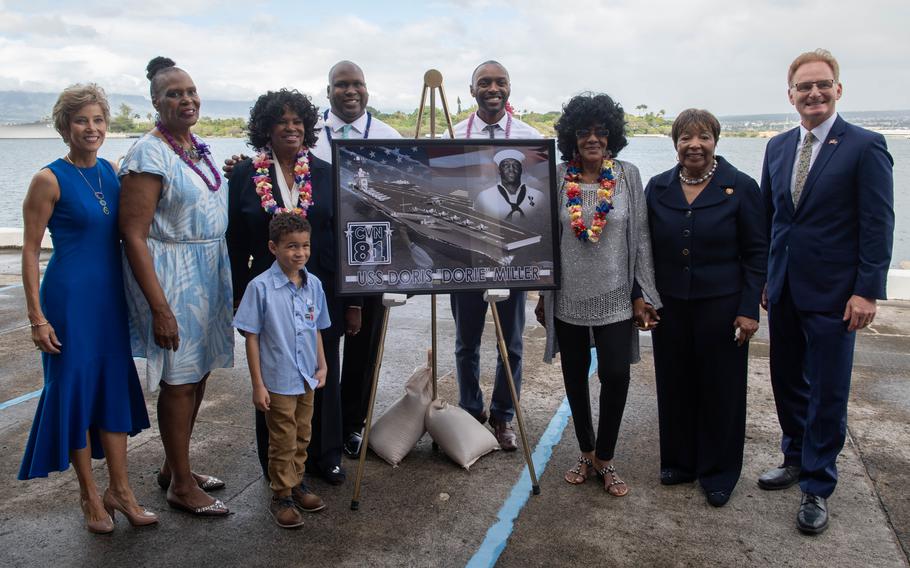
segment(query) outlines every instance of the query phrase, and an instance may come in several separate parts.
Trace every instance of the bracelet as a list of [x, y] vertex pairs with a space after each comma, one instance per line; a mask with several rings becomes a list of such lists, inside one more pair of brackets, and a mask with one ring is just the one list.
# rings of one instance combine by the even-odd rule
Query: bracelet
[[49, 325], [49, 323], [46, 319], [45, 321], [36, 323], [31, 323], [29, 324], [30, 328], [34, 329], [45, 325]]

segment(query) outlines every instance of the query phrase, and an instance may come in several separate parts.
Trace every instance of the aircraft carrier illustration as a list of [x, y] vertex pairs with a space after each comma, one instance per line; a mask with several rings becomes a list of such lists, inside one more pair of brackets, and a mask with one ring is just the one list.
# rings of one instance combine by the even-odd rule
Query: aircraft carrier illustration
[[443, 195], [426, 191], [416, 184], [402, 179], [391, 181], [372, 181], [370, 174], [359, 167], [347, 189], [362, 203], [368, 205], [394, 222], [402, 224], [424, 239], [452, 247], [461, 252], [467, 251], [482, 255], [501, 265], [509, 264], [518, 250], [541, 242], [541, 235], [476, 211], [472, 199], [453, 194]]

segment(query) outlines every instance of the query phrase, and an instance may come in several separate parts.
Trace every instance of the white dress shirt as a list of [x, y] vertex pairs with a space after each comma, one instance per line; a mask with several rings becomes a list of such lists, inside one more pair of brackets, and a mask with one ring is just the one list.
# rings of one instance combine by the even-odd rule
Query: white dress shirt
[[[330, 111], [327, 119], [322, 120], [324, 114], [320, 114], [320, 120], [317, 126], [321, 126], [316, 145], [310, 149], [312, 154], [328, 163], [332, 163], [332, 157], [331, 144], [326, 135], [326, 128], [331, 130], [332, 139], [342, 139], [344, 126], [349, 124]], [[402, 138], [398, 131], [375, 117], [370, 121], [369, 132], [366, 132], [368, 117], [366, 112], [350, 124], [349, 139], [398, 139]]]
[[[812, 130], [811, 131], [815, 138], [812, 144], [810, 163], [810, 171], [819, 153], [829, 134], [838, 115], [834, 114]], [[793, 194], [795, 188], [800, 152], [806, 136], [810, 131], [800, 124], [800, 135], [795, 154], [790, 184], [790, 193]]]
[[[531, 126], [515, 117], [511, 117], [511, 125], [509, 138], [514, 139], [539, 139], [544, 137], [538, 131]], [[471, 126], [470, 139], [489, 139], [489, 132], [484, 129], [489, 125], [474, 113], [473, 118], [473, 122]], [[506, 138], [506, 133], [510, 116], [509, 113], [504, 113], [503, 117], [496, 123], [496, 129], [494, 132], [494, 139], [502, 139]], [[455, 139], [461, 139], [468, 138], [468, 125], [471, 121], [471, 116], [454, 126]]]

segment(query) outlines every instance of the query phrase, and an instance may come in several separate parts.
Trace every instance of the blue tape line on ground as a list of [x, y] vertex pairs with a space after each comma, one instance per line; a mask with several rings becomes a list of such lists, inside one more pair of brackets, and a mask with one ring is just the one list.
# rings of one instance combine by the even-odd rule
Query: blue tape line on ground
[[32, 392], [4, 402], [0, 403], [0, 410], [3, 410], [7, 408], [15, 405], [32, 399], [37, 397], [41, 395], [42, 390], [37, 390]]
[[[513, 530], [515, 520], [529, 498], [532, 488], [529, 470], [525, 465], [518, 481], [513, 487], [509, 496], [498, 513], [497, 522], [488, 529], [484, 540], [477, 551], [467, 564], [467, 568], [485, 568], [494, 566], [502, 553]], [[570, 410], [567, 398], [564, 398], [534, 450], [532, 461], [539, 481], [545, 470], [554, 446], [559, 442], [570, 417]], [[592, 348], [591, 352], [592, 358], [589, 376], [596, 370], [596, 351]]]

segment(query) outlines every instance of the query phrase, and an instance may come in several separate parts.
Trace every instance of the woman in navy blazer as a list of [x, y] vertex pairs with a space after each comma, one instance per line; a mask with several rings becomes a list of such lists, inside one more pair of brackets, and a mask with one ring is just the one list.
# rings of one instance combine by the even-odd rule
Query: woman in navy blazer
[[659, 412], [661, 483], [670, 485], [698, 480], [710, 504], [718, 507], [726, 504], [741, 474], [745, 430], [748, 341], [758, 328], [760, 298], [766, 272], [768, 243], [764, 205], [757, 182], [714, 154], [721, 126], [710, 112], [689, 108], [678, 116], [672, 127], [672, 138], [678, 154], [679, 165], [650, 179], [646, 192], [658, 293], [663, 301], [660, 324], [652, 333]]
[[[335, 485], [344, 481], [344, 472], [340, 465], [342, 445], [339, 378], [340, 374], [339, 351], [340, 338], [344, 332], [348, 305], [357, 307], [356, 299], [343, 302], [335, 293], [336, 254], [334, 232], [333, 174], [331, 166], [310, 153], [308, 157], [312, 188], [312, 203], [305, 213], [311, 225], [311, 255], [307, 263], [307, 270], [316, 275], [323, 284], [332, 326], [321, 332], [329, 371], [325, 386], [317, 391], [314, 406], [312, 438], [308, 449], [307, 472], [319, 475]], [[312, 147], [316, 143], [318, 111], [305, 95], [283, 89], [260, 96], [252, 109], [248, 126], [250, 145], [258, 150], [268, 150], [272, 157], [269, 169], [273, 198], [279, 208], [287, 208], [279, 186], [274, 160], [279, 160], [289, 189], [295, 186], [293, 175], [296, 156], [300, 149]], [[274, 258], [268, 248], [268, 225], [273, 215], [264, 209], [253, 178], [257, 174], [251, 158], [231, 164], [229, 190], [229, 221], [226, 237], [230, 257], [235, 305], [239, 304], [248, 283], [272, 265]], [[263, 471], [267, 477], [268, 445], [269, 441], [264, 414], [256, 410], [256, 427], [258, 454]]]

